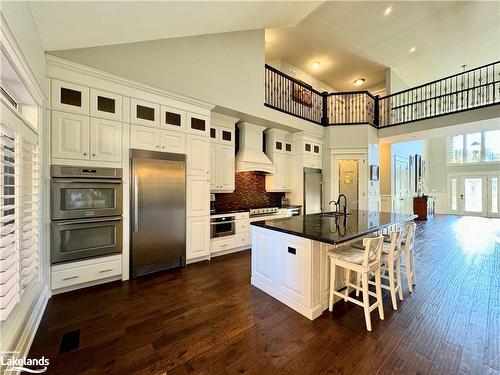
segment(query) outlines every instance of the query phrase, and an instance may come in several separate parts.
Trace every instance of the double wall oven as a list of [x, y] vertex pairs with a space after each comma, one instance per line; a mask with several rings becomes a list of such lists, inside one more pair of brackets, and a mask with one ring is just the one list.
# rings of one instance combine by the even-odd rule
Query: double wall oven
[[85, 167], [52, 165], [51, 170], [51, 262], [56, 263], [69, 261], [122, 252], [122, 197], [123, 193], [122, 178], [122, 169], [116, 168], [91, 168]]

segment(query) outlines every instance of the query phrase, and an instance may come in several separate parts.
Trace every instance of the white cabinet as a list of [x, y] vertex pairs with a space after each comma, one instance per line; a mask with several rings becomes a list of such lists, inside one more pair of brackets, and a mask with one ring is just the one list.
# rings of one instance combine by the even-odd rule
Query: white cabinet
[[210, 129], [210, 121], [209, 117], [199, 114], [187, 113], [187, 131], [192, 134], [204, 136], [208, 137]]
[[274, 173], [270, 175], [266, 175], [266, 191], [271, 192], [282, 192], [291, 191], [292, 189], [293, 168], [292, 167], [293, 163], [291, 135], [283, 130], [277, 129], [270, 129], [266, 131], [266, 150], [267, 155], [274, 164], [275, 169]]
[[187, 211], [186, 216], [189, 217], [205, 216], [209, 215], [210, 208], [209, 205], [209, 194], [210, 196], [209, 180], [208, 176], [187, 176], [187, 191], [186, 195], [187, 207]]
[[122, 123], [115, 121], [103, 119], [91, 118], [90, 129], [90, 159], [93, 160], [117, 162], [120, 162], [122, 158]]
[[184, 154], [186, 151], [186, 136], [184, 133], [158, 129], [144, 126], [132, 125], [131, 128], [131, 137], [130, 135], [131, 148], [178, 153]]
[[186, 127], [186, 112], [178, 109], [166, 106], [161, 106], [161, 120], [160, 127], [175, 131], [180, 131], [184, 132]]
[[[235, 153], [234, 144], [235, 130], [234, 128], [235, 120], [231, 118], [219, 115], [213, 115], [212, 122], [210, 129], [210, 138], [211, 142], [210, 157], [211, 187], [211, 192], [216, 193], [224, 193], [233, 192], [235, 188]], [[223, 125], [216, 125], [219, 123]]]
[[185, 133], [175, 132], [177, 131], [160, 130], [159, 134], [160, 136], [160, 150], [165, 152], [178, 153], [184, 154], [186, 151], [186, 137]]
[[233, 146], [219, 145], [212, 145], [210, 150], [211, 184], [211, 192], [233, 192], [235, 188], [235, 161], [234, 148]]
[[210, 178], [210, 188], [211, 192], [213, 192], [218, 189], [217, 174], [217, 165], [216, 167], [217, 161], [217, 145], [212, 143], [210, 146], [210, 171], [211, 169]]
[[208, 256], [210, 253], [210, 217], [195, 217], [193, 218], [187, 218], [186, 235], [186, 257], [188, 260], [200, 257]]
[[51, 137], [52, 149], [52, 157], [56, 158], [73, 159], [89, 159], [89, 117], [75, 114], [64, 113], [53, 110], [52, 115]]
[[87, 116], [52, 111], [52, 118], [51, 136], [52, 142], [52, 157], [64, 159], [107, 161], [112, 162], [121, 162], [122, 152], [122, 123], [110, 120], [90, 118]]
[[82, 114], [89, 114], [89, 95], [90, 91], [88, 87], [52, 79], [51, 92], [51, 105], [53, 109]]
[[131, 129], [130, 140], [131, 148], [138, 149], [153, 150], [157, 151], [159, 143], [159, 130], [154, 128], [142, 126], [135, 125], [131, 125]]
[[203, 137], [192, 135], [187, 135], [186, 140], [187, 168], [187, 175], [193, 175], [209, 177], [210, 169], [210, 139], [207, 137]]
[[322, 144], [308, 140], [305, 140], [302, 145], [303, 146], [304, 162], [304, 167], [322, 169]]
[[119, 95], [100, 90], [94, 89], [90, 89], [90, 115], [94, 117], [104, 118], [118, 121], [122, 120], [122, 97]]
[[131, 106], [131, 112], [130, 114], [131, 122], [136, 124], [153, 126], [158, 127], [160, 123], [159, 117], [160, 110], [160, 106], [157, 104], [132, 98], [130, 99]]
[[275, 153], [272, 157], [271, 161], [272, 160], [275, 167], [275, 172], [271, 175], [266, 175], [266, 191], [271, 192], [283, 192], [292, 190], [292, 178], [293, 172], [292, 168], [293, 164], [293, 159], [291, 155], [288, 155], [279, 153]]

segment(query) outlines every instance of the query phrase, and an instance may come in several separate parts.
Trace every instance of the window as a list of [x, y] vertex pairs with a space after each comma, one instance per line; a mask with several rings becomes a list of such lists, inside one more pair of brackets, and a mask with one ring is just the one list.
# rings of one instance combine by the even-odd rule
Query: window
[[457, 179], [455, 178], [454, 177], [451, 181], [451, 209], [454, 211], [458, 210], [457, 209], [457, 186]]
[[498, 178], [494, 177], [496, 178], [491, 178], [491, 208], [491, 212], [494, 213], [498, 213], [498, 208], [499, 210], [498, 203]]
[[463, 148], [464, 136], [462, 135], [458, 135], [453, 137], [452, 136], [450, 143], [450, 153], [449, 162], [452, 163], [462, 163], [463, 159], [463, 155], [464, 147]]
[[485, 145], [485, 152], [484, 157], [485, 161], [500, 161], [500, 130], [495, 130], [493, 131], [488, 131], [484, 133]]
[[500, 130], [492, 130], [494, 131], [479, 132], [454, 136], [449, 138], [448, 143], [449, 148], [448, 159], [448, 163], [452, 164], [477, 163], [482, 162], [500, 162]]

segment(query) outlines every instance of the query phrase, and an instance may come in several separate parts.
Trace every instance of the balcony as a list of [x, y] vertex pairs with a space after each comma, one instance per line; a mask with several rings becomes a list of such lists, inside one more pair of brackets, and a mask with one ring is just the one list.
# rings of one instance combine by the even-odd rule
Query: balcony
[[323, 126], [366, 124], [379, 128], [383, 128], [484, 107], [500, 104], [500, 61], [490, 64], [382, 97], [374, 96], [368, 91], [321, 93], [310, 86], [285, 74], [270, 66], [266, 65], [265, 70], [265, 105], [274, 109]]

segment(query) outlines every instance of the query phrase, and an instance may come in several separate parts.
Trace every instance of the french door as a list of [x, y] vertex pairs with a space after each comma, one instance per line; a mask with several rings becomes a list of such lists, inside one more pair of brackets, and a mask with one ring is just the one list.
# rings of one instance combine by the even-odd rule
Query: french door
[[486, 175], [454, 175], [449, 177], [450, 205], [450, 212], [462, 215], [469, 215], [489, 217], [500, 217], [499, 207], [500, 199], [500, 192], [499, 188], [500, 174], [490, 174]]

